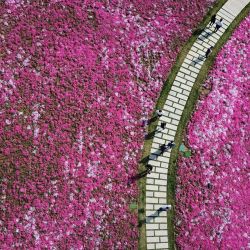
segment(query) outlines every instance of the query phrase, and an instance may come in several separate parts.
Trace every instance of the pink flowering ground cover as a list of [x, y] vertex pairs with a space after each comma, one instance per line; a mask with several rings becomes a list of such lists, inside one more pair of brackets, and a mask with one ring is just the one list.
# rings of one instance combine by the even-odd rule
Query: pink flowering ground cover
[[152, 111], [155, 101], [180, 48], [214, 0], [198, 0], [192, 3], [188, 0], [176, 1], [79, 1], [73, 0], [55, 1], [35, 1], [7, 0], [0, 3], [0, 186], [0, 245], [2, 249], [136, 249], [138, 236], [137, 223], [137, 215], [129, 211], [128, 204], [137, 199], [138, 192], [136, 184], [127, 185], [128, 179], [136, 174], [144, 139], [141, 124], [142, 118], [147, 118]]
[[177, 212], [176, 225], [178, 233], [177, 244], [180, 249], [248, 249], [250, 240], [249, 230], [250, 226], [250, 195], [250, 184], [249, 180], [250, 160], [249, 154], [250, 142], [249, 138], [250, 124], [249, 117], [250, 105], [249, 100], [250, 60], [250, 15], [240, 25], [218, 55], [213, 69], [204, 85], [208, 88], [212, 87], [210, 94], [199, 101], [197, 108], [188, 126], [187, 135], [188, 143], [193, 151], [192, 158], [179, 158], [176, 197]]

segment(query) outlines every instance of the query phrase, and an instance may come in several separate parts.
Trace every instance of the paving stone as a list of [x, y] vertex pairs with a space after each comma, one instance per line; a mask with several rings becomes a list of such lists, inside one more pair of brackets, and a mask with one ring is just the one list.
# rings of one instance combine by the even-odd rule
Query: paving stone
[[174, 136], [168, 134], [164, 134], [163, 137], [165, 139], [168, 141], [174, 140]]
[[155, 247], [155, 244], [147, 244], [147, 249], [149, 250], [153, 249], [157, 249]]
[[154, 142], [152, 144], [152, 148], [158, 149], [159, 148], [161, 144]]
[[178, 77], [179, 77], [183, 78], [184, 76], [184, 74], [182, 72], [178, 71], [177, 76]]
[[183, 62], [181, 66], [181, 67], [185, 68], [189, 70], [190, 63], [192, 62], [192, 61], [186, 58]]
[[154, 192], [154, 197], [161, 198], [165, 198], [166, 196], [166, 192]]
[[[186, 101], [184, 100], [179, 100], [179, 104], [184, 105], [186, 105]], [[164, 139], [165, 139], [165, 138], [164, 137]]]
[[[157, 185], [161, 185], [165, 186], [167, 184], [166, 180], [159, 179], [154, 181], [156, 181], [155, 185], [156, 184]], [[166, 169], [165, 170], [166, 172]]]
[[[167, 192], [167, 186], [159, 186], [159, 190], [163, 192]], [[168, 183], [164, 184], [167, 185], [167, 184]]]
[[[161, 167], [166, 168], [168, 168], [168, 165], [169, 161], [167, 162], [163, 162], [161, 163]], [[169, 158], [165, 158], [168, 160], [169, 160]]]
[[[187, 59], [189, 59], [191, 62], [195, 56], [196, 58], [196, 56], [189, 54], [187, 54], [186, 59], [184, 61]], [[193, 51], [193, 53], [194, 53], [194, 52]]]
[[146, 191], [146, 197], [154, 197], [154, 193], [150, 191]]
[[[166, 236], [162, 236], [164, 237], [160, 237], [161, 242], [168, 242], [168, 237]], [[165, 245], [165, 247], [166, 247], [166, 246]]]
[[198, 75], [199, 71], [197, 68], [193, 67], [189, 69], [192, 70], [190, 71], [197, 73]]
[[208, 41], [209, 45], [214, 47], [215, 46], [215, 42], [212, 41]]
[[[184, 63], [188, 65], [189, 67], [192, 62], [194, 58], [194, 56], [188, 55], [187, 55], [183, 62], [183, 67], [184, 65]], [[187, 67], [186, 65], [185, 67]]]
[[154, 205], [152, 204], [146, 204], [146, 210], [154, 210]]
[[161, 117], [161, 121], [163, 121], [167, 123], [170, 123], [171, 121], [172, 120], [168, 117]]
[[178, 93], [171, 88], [170, 92], [169, 90], [169, 95], [174, 96], [174, 98], [177, 94]]
[[150, 184], [148, 185], [153, 184], [154, 186], [154, 183], [155, 179], [152, 179], [148, 176], [146, 180], [146, 184]]
[[173, 101], [174, 102], [178, 102], [178, 100], [179, 98], [169, 95], [168, 95], [167, 99]]
[[154, 222], [157, 223], [166, 223], [166, 217], [165, 216], [163, 217], [158, 217], [154, 218]]
[[190, 92], [191, 91], [183, 90], [182, 94], [188, 96], [189, 96]]
[[177, 130], [177, 126], [176, 125], [168, 124], [168, 128], [169, 128], [173, 130]]
[[[200, 50], [203, 50], [204, 49], [203, 45], [201, 45], [196, 42], [192, 45], [194, 46]], [[208, 34], [205, 34], [207, 33], [203, 34], [203, 36]]]
[[178, 109], [181, 110], [185, 109], [184, 108], [184, 106], [177, 103], [174, 103], [173, 106]]
[[166, 106], [172, 106], [174, 102], [170, 101], [172, 100], [167, 100], [165, 103]]
[[[160, 166], [160, 162], [159, 162], [156, 160], [149, 160], [148, 164], [152, 165], [153, 166]], [[154, 169], [153, 168], [153, 170], [154, 170]]]
[[189, 75], [191, 72], [191, 71], [185, 68], [181, 67], [179, 70], [185, 74]]
[[217, 15], [216, 13], [218, 19], [223, 18], [223, 24], [228, 23], [226, 24], [230, 24], [234, 18], [235, 17], [230, 16], [227, 12], [222, 10], [221, 8], [217, 13]]
[[171, 112], [175, 112], [175, 108], [171, 107], [168, 107], [168, 111]]
[[[181, 93], [182, 91], [182, 89], [173, 85], [171, 88], [172, 91], [173, 89], [177, 95], [177, 93], [176, 92]], [[171, 91], [170, 90], [170, 92], [171, 92]], [[176, 95], [175, 94], [175, 96], [176, 96]]]
[[197, 75], [199, 74], [192, 72], [191, 71], [191, 76], [195, 78], [197, 78]]
[[160, 179], [163, 179], [167, 180], [167, 174], [160, 174]]
[[174, 86], [178, 87], [182, 84], [178, 81], [176, 80], [174, 81], [172, 86]]
[[158, 159], [161, 163], [164, 162], [169, 162], [169, 158], [168, 160], [167, 157], [159, 156]]
[[155, 235], [158, 236], [166, 236], [167, 235], [167, 231], [165, 230], [155, 230]]
[[198, 52], [198, 48], [194, 47], [193, 47], [189, 50], [196, 53]]
[[152, 243], [159, 242], [160, 238], [159, 240], [159, 237], [147, 237], [147, 241], [148, 243]]
[[190, 92], [192, 88], [192, 87], [189, 86], [185, 84], [181, 84], [180, 88], [182, 88], [184, 90], [188, 91], [190, 94]]
[[[162, 204], [154, 204], [153, 207], [154, 205], [154, 209], [155, 211], [161, 208], [162, 206]], [[167, 220], [166, 223], [167, 225]], [[161, 213], [162, 213], [162, 212], [161, 211]]]
[[[179, 123], [179, 121], [172, 119], [172, 122], [170, 122], [174, 125], [178, 125]], [[178, 111], [177, 109], [176, 111]]]
[[169, 130], [168, 134], [175, 136], [176, 132], [177, 131]]
[[164, 144], [165, 142], [165, 140], [163, 139], [155, 138], [154, 136], [153, 142], [155, 143]]
[[156, 185], [146, 185], [146, 190], [158, 191], [158, 186]]
[[188, 98], [189, 97], [182, 94], [177, 93], [179, 94], [176, 96], [181, 99], [186, 101]]
[[160, 249], [163, 248], [168, 249], [168, 243], [156, 243], [156, 249]]
[[[150, 176], [150, 178], [158, 179], [159, 178], [159, 174], [157, 173], [152, 172], [149, 176]], [[148, 186], [148, 185], [147, 184], [147, 186]]]
[[229, 12], [223, 8], [221, 8], [218, 12], [220, 15], [221, 13], [223, 18], [223, 16], [227, 16], [229, 19], [231, 23], [235, 18], [235, 16], [230, 12]]
[[146, 230], [152, 230], [159, 229], [159, 224], [149, 223], [147, 224], [146, 225]]
[[[155, 204], [159, 203], [159, 199], [157, 198], [146, 197], [146, 203], [150, 203]], [[158, 187], [157, 186], [157, 188], [158, 188]]]
[[[169, 113], [171, 114], [169, 115], [172, 119], [173, 118], [177, 120], [180, 120], [181, 116], [180, 118], [180, 115], [177, 115], [173, 113]], [[169, 124], [168, 127], [170, 128]]]
[[193, 59], [189, 57], [189, 55], [194, 57], [198, 57], [199, 54], [196, 52], [194, 52], [190, 50], [187, 56], [187, 58], [190, 58], [191, 60]]
[[154, 232], [156, 231], [152, 230], [147, 230], [146, 233], [147, 237], [154, 236], [155, 236]]
[[167, 172], [165, 168], [163, 168], [157, 167], [155, 170], [155, 172], [160, 173], [166, 173]]
[[188, 86], [193, 87], [194, 83], [194, 82], [187, 81], [186, 84]]
[[151, 218], [148, 219], [153, 219], [155, 217], [159, 216], [159, 213], [155, 210], [147, 210], [146, 212], [146, 216]]
[[177, 76], [175, 79], [177, 81], [181, 83], [186, 83], [188, 81], [186, 79], [182, 78], [181, 78]]
[[196, 78], [189, 76], [185, 76], [185, 79], [188, 81], [194, 82]]
[[[167, 230], [167, 224], [160, 224], [160, 229], [164, 229]], [[167, 233], [166, 230], [165, 233]]]
[[[176, 114], [181, 116], [183, 111], [177, 109], [175, 112]], [[173, 122], [173, 121], [172, 120], [172, 122]]]

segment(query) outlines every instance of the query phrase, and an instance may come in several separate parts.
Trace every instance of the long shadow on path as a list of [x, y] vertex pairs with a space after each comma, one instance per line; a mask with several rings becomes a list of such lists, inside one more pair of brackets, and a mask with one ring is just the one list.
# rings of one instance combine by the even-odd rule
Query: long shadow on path
[[157, 210], [152, 214], [148, 216], [144, 219], [139, 221], [138, 226], [139, 227], [141, 227], [143, 224], [148, 223], [153, 219], [160, 216], [160, 213], [164, 211], [159, 208], [158, 210]]

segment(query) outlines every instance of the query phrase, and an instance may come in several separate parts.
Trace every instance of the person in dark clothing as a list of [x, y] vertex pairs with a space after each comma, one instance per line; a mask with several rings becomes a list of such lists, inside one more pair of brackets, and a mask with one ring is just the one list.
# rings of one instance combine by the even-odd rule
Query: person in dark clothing
[[211, 48], [208, 48], [205, 54], [205, 58], [207, 58], [210, 53], [212, 52], [213, 46], [209, 47]]
[[146, 165], [147, 173], [148, 174], [150, 174], [152, 171], [153, 170], [153, 166], [149, 164]]
[[160, 127], [163, 129], [167, 128], [166, 127], [166, 122], [161, 122]]
[[171, 148], [170, 149], [174, 147], [175, 145], [174, 141], [170, 141], [167, 145], [167, 148]]
[[214, 30], [214, 32], [218, 31], [220, 27], [221, 29], [222, 25], [223, 18], [220, 19], [220, 20], [216, 22], [216, 26]]
[[159, 119], [163, 114], [163, 111], [161, 110], [156, 110], [156, 113]]
[[160, 146], [161, 154], [163, 154], [167, 148], [166, 144], [164, 144]]
[[216, 15], [215, 14], [211, 17], [209, 25], [210, 28], [215, 22], [216, 20]]

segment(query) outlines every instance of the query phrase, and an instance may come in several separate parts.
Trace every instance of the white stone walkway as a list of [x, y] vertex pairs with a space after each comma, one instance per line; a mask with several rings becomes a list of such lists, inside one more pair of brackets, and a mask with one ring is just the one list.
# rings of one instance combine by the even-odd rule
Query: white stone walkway
[[146, 185], [146, 231], [147, 249], [169, 249], [168, 242], [167, 219], [167, 212], [159, 212], [157, 211], [162, 205], [167, 204], [167, 179], [168, 167], [171, 150], [165, 152], [162, 156], [158, 156], [160, 145], [167, 143], [171, 140], [174, 140], [176, 133], [177, 127], [191, 90], [194, 83], [205, 60], [204, 55], [206, 51], [210, 46], [214, 46], [230, 24], [241, 11], [250, 1], [250, 0], [228, 0], [221, 9], [217, 12], [217, 19], [223, 17], [223, 27], [219, 29], [216, 33], [213, 33], [214, 27], [206, 27], [205, 31], [202, 32], [194, 43], [181, 66], [172, 86], [163, 109], [164, 114], [159, 120], [157, 129], [159, 129], [160, 122], [166, 121], [167, 125], [164, 131], [156, 133], [153, 139], [149, 163], [154, 167], [152, 173], [147, 176]]

